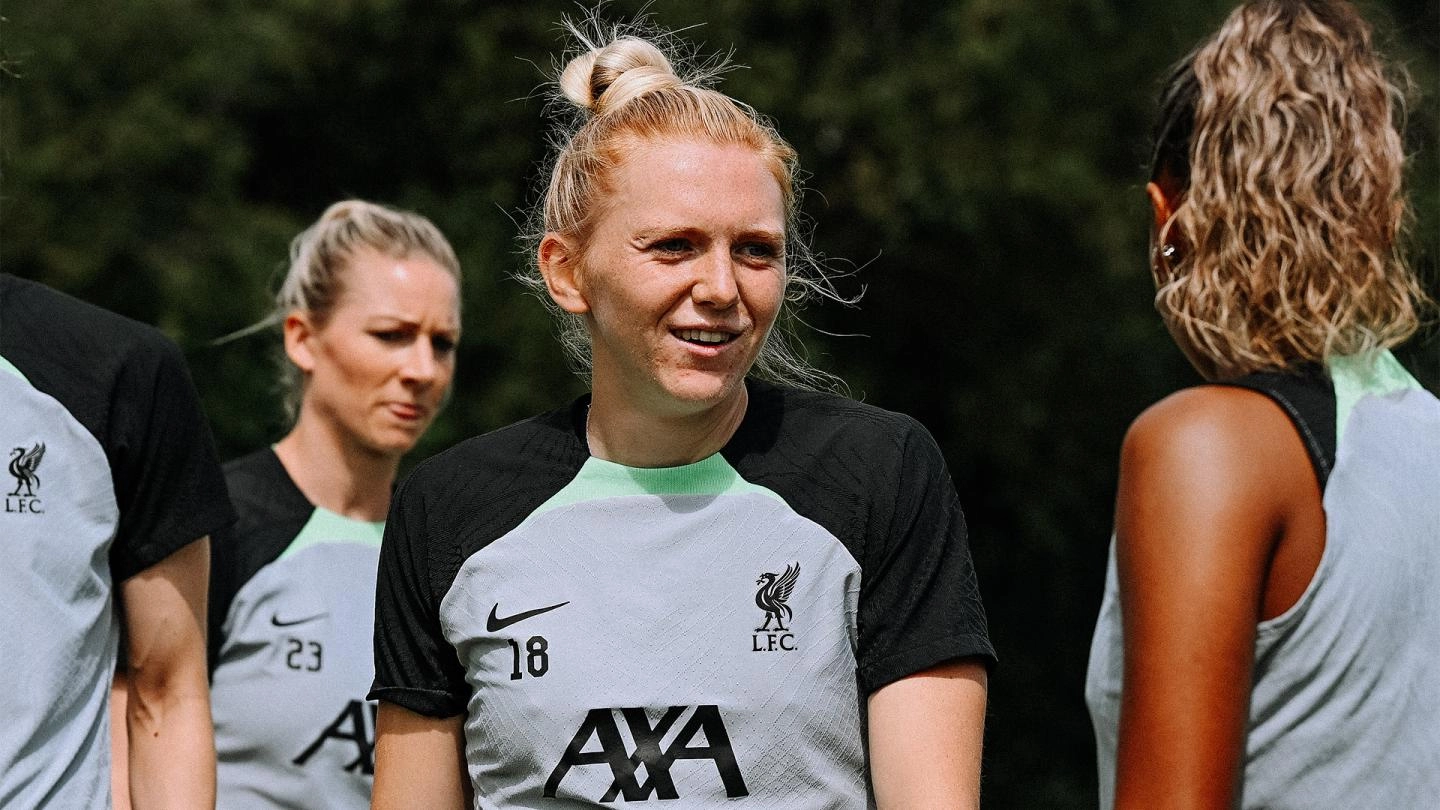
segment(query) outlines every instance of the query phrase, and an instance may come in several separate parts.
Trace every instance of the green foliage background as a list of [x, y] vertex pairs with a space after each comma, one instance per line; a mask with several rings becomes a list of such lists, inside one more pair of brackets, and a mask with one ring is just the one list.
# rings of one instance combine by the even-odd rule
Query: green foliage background
[[[1195, 380], [1151, 309], [1143, 167], [1157, 78], [1230, 10], [1221, 0], [996, 0], [829, 2], [818, 0], [658, 0], [649, 7], [656, 22], [748, 66], [727, 74], [723, 89], [772, 116], [811, 174], [805, 210], [816, 224], [816, 249], [859, 271], [841, 288], [866, 294], [859, 308], [827, 307], [805, 313], [813, 358], [846, 379], [857, 397], [920, 417], [944, 448], [970, 524], [1001, 665], [993, 677], [984, 798], [989, 808], [1093, 806], [1093, 745], [1081, 697], [1085, 657], [1103, 577], [1117, 449], [1126, 424], [1148, 403]], [[541, 306], [507, 277], [524, 262], [515, 237], [544, 161], [543, 70], [562, 46], [556, 20], [583, 10], [570, 2], [449, 0], [127, 0], [13, 0], [0, 7], [0, 266], [163, 328], [186, 349], [223, 455], [234, 456], [282, 435], [271, 336], [214, 345], [215, 339], [263, 318], [289, 239], [336, 198], [362, 196], [425, 212], [451, 237], [465, 267], [465, 332], [455, 397], [414, 458], [559, 403], [577, 393]], [[1409, 121], [1417, 264], [1434, 289], [1440, 244], [1440, 4], [1435, 0], [1388, 0], [1363, 5], [1388, 52], [1408, 68], [1415, 91]], [[1432, 329], [1402, 354], [1427, 385], [1440, 388], [1440, 343]], [[606, 10], [620, 18], [638, 10], [634, 0], [615, 1]]]

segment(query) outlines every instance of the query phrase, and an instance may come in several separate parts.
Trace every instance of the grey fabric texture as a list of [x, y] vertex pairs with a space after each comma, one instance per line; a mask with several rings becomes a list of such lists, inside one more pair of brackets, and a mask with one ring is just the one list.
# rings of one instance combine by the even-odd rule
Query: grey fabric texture
[[[795, 807], [860, 807], [866, 802], [853, 627], [860, 584], [859, 565], [835, 539], [775, 499], [753, 495], [634, 496], [588, 501], [547, 512], [469, 558], [441, 606], [446, 633], [475, 684], [466, 726], [471, 775], [485, 808], [525, 806], [554, 783], [556, 808], [594, 807], [617, 780], [606, 760], [574, 766], [556, 779], [557, 763], [590, 712], [642, 707], [652, 728], [670, 706], [684, 707], [674, 730], [678, 732], [701, 704], [718, 706], [747, 793]], [[714, 761], [698, 758], [674, 762], [669, 769], [675, 795], [691, 807], [722, 806], [728, 797]], [[801, 572], [787, 601], [792, 614], [772, 651], [763, 612], [756, 604], [757, 578], [792, 566]], [[496, 631], [486, 630], [492, 605], [504, 614], [563, 602], [564, 607]], [[530, 652], [544, 638], [549, 670], [540, 678], [528, 672]], [[514, 640], [522, 655], [521, 679], [513, 679]], [[580, 741], [585, 751], [603, 743], [598, 732]], [[623, 553], [615, 554], [615, 538], [623, 538]]]
[[[109, 466], [99, 442], [58, 402], [12, 374], [0, 371], [0, 439], [5, 450], [46, 446], [35, 472], [39, 479], [29, 500], [15, 478], [5, 476], [5, 495], [17, 489], [22, 496], [6, 497], [7, 510], [0, 516], [6, 564], [0, 577], [0, 605], [4, 606], [3, 630], [0, 634], [0, 661], [6, 662], [0, 692], [0, 807], [109, 807], [110, 775], [108, 698], [120, 630], [112, 606], [112, 579], [107, 555], [120, 517]], [[13, 511], [24, 499], [26, 512]]]
[[5, 562], [0, 577], [0, 808], [89, 808], [110, 806], [109, 689], [117, 663], [121, 618], [115, 599], [123, 581], [229, 523], [233, 517], [203, 415], [180, 350], [157, 331], [26, 280], [0, 273], [0, 448], [7, 454], [0, 531]]
[[[377, 549], [371, 527], [316, 509], [305, 500], [269, 449], [226, 466], [239, 515], [238, 531], [220, 537], [239, 553], [258, 543], [270, 561], [252, 571], [243, 553], [217, 554], [218, 559], [234, 559], [243, 576], [221, 622], [211, 686], [217, 750], [217, 806], [223, 810], [362, 810], [369, 807], [372, 784], [376, 705], [364, 699], [373, 675], [372, 639]], [[285, 526], [290, 538], [273, 543], [267, 529]]]

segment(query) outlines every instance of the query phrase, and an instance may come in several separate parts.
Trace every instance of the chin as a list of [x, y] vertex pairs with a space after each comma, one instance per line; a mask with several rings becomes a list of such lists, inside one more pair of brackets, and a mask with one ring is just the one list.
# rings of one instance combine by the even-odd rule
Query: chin
[[723, 404], [743, 389], [744, 374], [726, 374], [722, 375], [693, 372], [670, 381], [664, 386], [667, 393], [676, 401], [700, 410]]
[[394, 456], [399, 457], [410, 451], [418, 441], [424, 431], [412, 431], [401, 429], [396, 429], [372, 435], [365, 443], [367, 448], [378, 455]]

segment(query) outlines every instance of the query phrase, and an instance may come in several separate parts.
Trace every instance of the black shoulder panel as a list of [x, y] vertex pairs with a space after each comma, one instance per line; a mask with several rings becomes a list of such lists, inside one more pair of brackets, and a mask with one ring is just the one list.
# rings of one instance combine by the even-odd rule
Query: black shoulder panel
[[1333, 386], [1324, 369], [1314, 364], [1297, 373], [1271, 372], [1256, 372], [1222, 384], [1246, 388], [1266, 395], [1278, 404], [1290, 418], [1305, 446], [1322, 492], [1335, 462], [1337, 408]]
[[226, 463], [223, 468], [230, 496], [238, 515], [236, 523], [229, 529], [216, 532], [212, 537], [208, 643], [210, 667], [213, 672], [223, 638], [221, 631], [234, 597], [258, 571], [276, 559], [291, 543], [311, 517], [314, 507], [297, 488], [272, 449], [268, 447]]
[[514, 528], [573, 479], [589, 455], [583, 438], [585, 400], [568, 409], [552, 412], [461, 443], [419, 465], [400, 486], [393, 501], [381, 550], [377, 584], [375, 649], [376, 676], [370, 696], [428, 716], [445, 717], [464, 712], [468, 695], [465, 673], [453, 649], [439, 634], [439, 607], [465, 560]]

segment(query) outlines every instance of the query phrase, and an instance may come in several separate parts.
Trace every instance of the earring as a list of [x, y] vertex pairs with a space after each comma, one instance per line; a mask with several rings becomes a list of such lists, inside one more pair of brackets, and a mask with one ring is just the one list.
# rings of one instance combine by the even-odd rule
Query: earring
[[1172, 259], [1175, 255], [1177, 251], [1175, 246], [1171, 244], [1164, 244], [1160, 252], [1163, 257], [1168, 260]]

